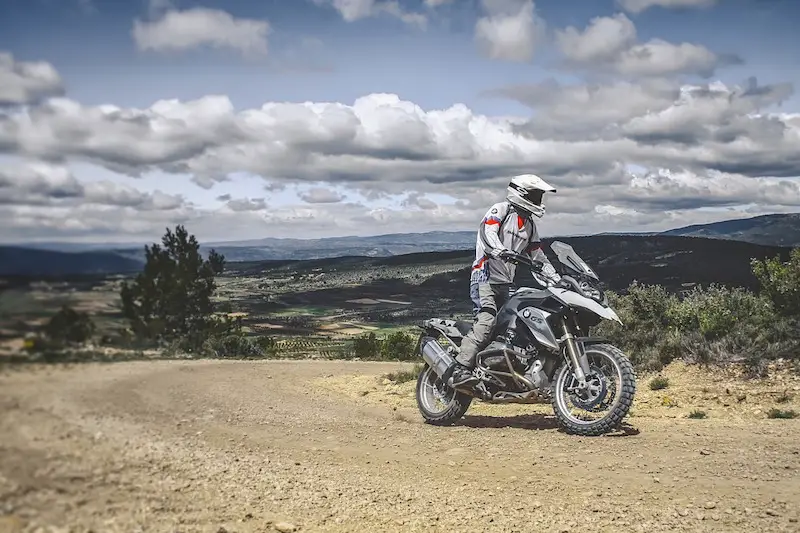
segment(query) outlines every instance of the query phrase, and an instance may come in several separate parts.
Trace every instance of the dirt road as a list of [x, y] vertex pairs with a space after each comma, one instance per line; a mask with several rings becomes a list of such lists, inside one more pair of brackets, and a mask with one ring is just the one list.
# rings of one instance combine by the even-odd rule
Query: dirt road
[[[169, 362], [88, 365], [8, 372], [0, 377], [0, 531], [126, 532], [401, 531], [800, 531], [800, 420], [741, 421], [631, 418], [628, 430], [612, 437], [578, 438], [561, 433], [545, 415], [466, 416], [462, 425], [443, 429], [424, 425], [410, 402], [391, 405], [313, 385], [322, 376], [379, 374], [399, 368], [397, 364], [326, 362]], [[530, 406], [508, 407], [507, 413], [530, 412]]]

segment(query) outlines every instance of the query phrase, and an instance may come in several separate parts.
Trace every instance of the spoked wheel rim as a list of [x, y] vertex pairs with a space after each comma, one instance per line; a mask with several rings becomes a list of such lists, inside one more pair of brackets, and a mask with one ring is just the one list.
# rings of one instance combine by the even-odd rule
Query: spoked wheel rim
[[443, 414], [452, 406], [455, 399], [456, 391], [446, 385], [438, 375], [434, 372], [432, 368], [428, 367], [423, 371], [422, 382], [422, 386], [420, 392], [420, 400], [424, 409], [432, 415], [437, 416]]
[[591, 372], [586, 381], [588, 386], [586, 390], [582, 392], [570, 390], [577, 387], [578, 382], [569, 367], [560, 373], [555, 389], [556, 401], [561, 412], [569, 421], [577, 425], [593, 425], [612, 413], [619, 404], [622, 398], [621, 392], [623, 385], [623, 371], [617, 360], [604, 352], [587, 349], [587, 357]]

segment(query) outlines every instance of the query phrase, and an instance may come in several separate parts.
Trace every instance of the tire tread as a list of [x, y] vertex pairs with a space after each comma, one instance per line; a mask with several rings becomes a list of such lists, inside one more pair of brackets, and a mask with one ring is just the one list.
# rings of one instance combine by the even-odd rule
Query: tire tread
[[559, 410], [556, 399], [558, 379], [554, 379], [551, 391], [551, 402], [556, 418], [563, 429], [570, 434], [582, 436], [599, 436], [611, 432], [619, 427], [632, 406], [636, 389], [636, 374], [632, 364], [625, 354], [618, 347], [605, 343], [590, 346], [594, 349], [600, 349], [606, 351], [616, 360], [621, 369], [622, 379], [619, 404], [614, 408], [610, 414], [591, 425], [579, 425], [572, 422]]

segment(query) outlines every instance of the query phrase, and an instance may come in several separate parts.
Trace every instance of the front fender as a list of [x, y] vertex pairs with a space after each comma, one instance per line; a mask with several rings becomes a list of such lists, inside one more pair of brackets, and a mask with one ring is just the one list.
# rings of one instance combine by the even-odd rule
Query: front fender
[[567, 289], [554, 287], [549, 287], [550, 292], [568, 306], [581, 308], [592, 312], [603, 318], [615, 321], [622, 325], [621, 320], [613, 309], [604, 306], [592, 299]]

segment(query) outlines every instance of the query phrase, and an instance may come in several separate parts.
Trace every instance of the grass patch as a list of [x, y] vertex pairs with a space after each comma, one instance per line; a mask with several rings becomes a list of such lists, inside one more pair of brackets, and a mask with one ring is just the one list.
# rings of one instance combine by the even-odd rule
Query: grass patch
[[688, 418], [693, 419], [703, 419], [707, 418], [707, 414], [705, 411], [699, 410], [694, 410], [688, 414]]
[[651, 390], [659, 390], [667, 388], [669, 385], [669, 379], [664, 376], [656, 376], [650, 381], [649, 386]]
[[783, 410], [775, 408], [771, 408], [767, 414], [767, 417], [771, 419], [793, 419], [798, 417], [798, 413], [793, 410]]
[[668, 396], [664, 396], [661, 401], [661, 405], [665, 407], [678, 407], [678, 402], [674, 399]]
[[383, 377], [395, 383], [403, 383], [416, 380], [424, 367], [425, 366], [417, 362], [411, 370], [399, 370], [399, 371], [386, 374]]

